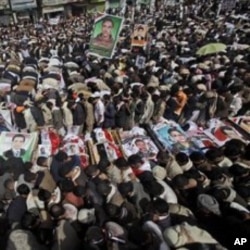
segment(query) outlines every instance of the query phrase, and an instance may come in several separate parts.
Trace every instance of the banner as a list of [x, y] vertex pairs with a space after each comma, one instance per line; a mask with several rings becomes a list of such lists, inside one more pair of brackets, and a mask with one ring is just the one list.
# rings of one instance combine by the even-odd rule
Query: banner
[[107, 58], [112, 58], [116, 45], [117, 42], [119, 38], [119, 34], [122, 27], [123, 22], [123, 18], [117, 16], [107, 15], [103, 15], [103, 16], [95, 20], [95, 21], [90, 41], [90, 46], [89, 52], [94, 55]]
[[132, 47], [136, 46], [137, 47], [144, 47], [147, 43], [147, 39], [148, 27], [147, 25], [137, 24], [136, 24], [134, 28], [134, 30], [131, 39], [131, 43]]
[[11, 0], [11, 6], [13, 11], [19, 11], [29, 9], [36, 8], [37, 6], [36, 0]]
[[79, 0], [43, 0], [42, 2], [42, 6], [53, 6], [66, 4], [71, 3], [77, 2]]
[[136, 62], [135, 65], [139, 68], [137, 69], [141, 69], [145, 68], [146, 58], [143, 56], [138, 55], [136, 58]]
[[9, 159], [14, 157], [17, 158], [22, 158], [23, 161], [26, 162], [31, 160], [38, 141], [38, 134], [36, 133], [28, 133], [30, 134], [23, 133], [3, 132], [2, 132], [0, 136], [0, 146], [1, 144], [0, 151], [0, 156], [1, 156], [5, 159]]
[[10, 9], [9, 8], [9, 1], [7, 0], [0, 0], [0, 10]]

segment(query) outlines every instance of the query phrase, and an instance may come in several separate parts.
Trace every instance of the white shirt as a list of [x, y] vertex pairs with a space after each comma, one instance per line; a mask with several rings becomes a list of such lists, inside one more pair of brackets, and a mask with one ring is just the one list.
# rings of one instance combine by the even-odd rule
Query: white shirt
[[159, 180], [156, 181], [164, 187], [164, 192], [159, 196], [160, 198], [165, 200], [167, 203], [178, 204], [178, 200], [176, 195], [172, 188], [169, 186], [168, 185], [168, 184], [163, 181]]
[[242, 107], [242, 98], [238, 95], [240, 94], [236, 94], [235, 96], [234, 94], [234, 97], [230, 106], [230, 108], [232, 111], [232, 115], [236, 115], [238, 112]]
[[103, 123], [104, 121], [105, 106], [104, 106], [103, 102], [99, 99], [96, 104], [95, 107], [94, 111], [95, 121], [99, 124]]

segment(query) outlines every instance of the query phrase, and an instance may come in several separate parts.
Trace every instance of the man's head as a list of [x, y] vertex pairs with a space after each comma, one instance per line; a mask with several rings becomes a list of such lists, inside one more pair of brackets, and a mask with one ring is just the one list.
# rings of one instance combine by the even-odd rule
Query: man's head
[[146, 143], [142, 140], [141, 139], [137, 139], [135, 142], [135, 144], [140, 151], [144, 152], [148, 150]]
[[114, 25], [112, 19], [108, 18], [105, 18], [102, 23], [102, 36], [106, 38], [109, 38], [111, 35], [112, 27], [113, 29]]
[[13, 136], [12, 141], [12, 148], [16, 150], [20, 150], [22, 148], [25, 141], [25, 136], [20, 134], [16, 134], [18, 135]]

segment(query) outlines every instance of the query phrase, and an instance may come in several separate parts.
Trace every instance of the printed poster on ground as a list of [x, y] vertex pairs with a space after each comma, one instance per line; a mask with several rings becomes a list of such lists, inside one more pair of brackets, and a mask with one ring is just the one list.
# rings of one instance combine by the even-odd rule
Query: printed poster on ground
[[197, 138], [191, 138], [187, 137], [185, 133], [182, 129], [177, 123], [176, 125], [170, 124], [166, 124], [162, 123], [157, 125], [153, 127], [153, 129], [160, 142], [164, 145], [164, 147], [170, 151], [174, 154], [176, 154], [180, 152], [183, 152], [187, 154], [190, 154], [195, 151], [200, 151], [200, 147], [199, 146], [200, 142], [198, 142]]

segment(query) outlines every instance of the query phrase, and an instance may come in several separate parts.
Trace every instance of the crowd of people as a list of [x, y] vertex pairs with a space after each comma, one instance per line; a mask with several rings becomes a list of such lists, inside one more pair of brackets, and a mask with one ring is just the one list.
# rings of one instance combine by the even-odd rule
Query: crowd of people
[[[249, 20], [246, 13], [227, 13], [215, 18], [216, 13], [210, 13], [209, 18], [199, 17], [191, 13], [180, 20], [175, 20], [175, 13], [163, 6], [152, 15], [145, 8], [131, 16], [131, 8], [126, 12], [124, 24], [112, 59], [102, 59], [88, 54], [88, 44], [94, 19], [98, 14], [87, 14], [62, 20], [56, 25], [50, 25], [45, 19], [36, 24], [19, 24], [0, 28], [1, 57], [0, 74], [0, 96], [1, 110], [11, 110], [11, 126], [7, 126], [4, 117], [1, 117], [1, 132], [13, 130], [22, 133], [38, 132], [45, 127], [50, 127], [63, 138], [71, 126], [80, 126], [80, 135], [91, 134], [95, 128], [130, 130], [143, 124], [156, 124], [163, 120], [174, 121], [182, 126], [191, 121], [205, 128], [209, 120], [249, 115], [250, 95], [250, 39]], [[228, 141], [221, 147], [213, 147], [204, 152], [198, 150], [189, 154], [179, 151], [174, 154], [161, 150], [149, 160], [138, 154], [119, 158], [113, 162], [101, 159], [99, 163], [82, 167], [78, 155], [69, 155], [60, 149], [48, 158], [40, 156], [24, 163], [21, 158], [22, 151], [15, 153], [6, 151], [0, 159], [0, 250], [9, 250], [59, 250], [98, 249], [102, 250], [135, 249], [161, 250], [174, 249], [233, 249], [236, 238], [250, 238], [250, 148], [247, 140], [233, 139]], [[135, 23], [149, 25], [148, 45], [144, 48], [131, 48], [131, 34]], [[225, 51], [200, 56], [196, 55], [197, 50], [205, 44], [223, 42], [227, 47]], [[138, 55], [145, 57], [145, 65], [138, 67], [135, 60]], [[13, 145], [23, 143], [22, 135], [13, 139]]]

